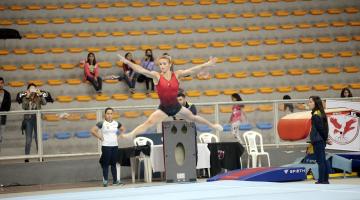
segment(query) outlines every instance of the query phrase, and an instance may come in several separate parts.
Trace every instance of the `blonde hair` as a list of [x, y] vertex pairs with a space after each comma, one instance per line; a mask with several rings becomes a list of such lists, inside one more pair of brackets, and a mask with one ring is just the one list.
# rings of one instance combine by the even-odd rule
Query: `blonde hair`
[[159, 61], [160, 59], [164, 59], [168, 60], [168, 61], [171, 67], [173, 65], [171, 56], [167, 55], [163, 55], [159, 57], [158, 57], [156, 61], [156, 64], [159, 65]]

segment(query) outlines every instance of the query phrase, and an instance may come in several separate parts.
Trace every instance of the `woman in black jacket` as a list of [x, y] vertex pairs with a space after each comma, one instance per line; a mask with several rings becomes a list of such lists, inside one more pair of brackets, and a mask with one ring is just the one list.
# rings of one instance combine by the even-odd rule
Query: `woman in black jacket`
[[[11, 106], [11, 97], [9, 92], [3, 88], [4, 86], [4, 80], [1, 76], [0, 78], [0, 112], [9, 111]], [[5, 115], [1, 115], [0, 118], [0, 143], [2, 143], [3, 135], [4, 131], [5, 133], [5, 128], [7, 116]]]
[[311, 96], [309, 99], [309, 106], [312, 110], [311, 115], [312, 113], [311, 121], [312, 125], [310, 135], [310, 141], [314, 148], [314, 152], [316, 160], [318, 164], [319, 178], [316, 184], [329, 184], [328, 177], [329, 179], [329, 171], [328, 166], [326, 162], [325, 149], [326, 144], [328, 140], [328, 124], [327, 119], [322, 102], [321, 98], [317, 96]]

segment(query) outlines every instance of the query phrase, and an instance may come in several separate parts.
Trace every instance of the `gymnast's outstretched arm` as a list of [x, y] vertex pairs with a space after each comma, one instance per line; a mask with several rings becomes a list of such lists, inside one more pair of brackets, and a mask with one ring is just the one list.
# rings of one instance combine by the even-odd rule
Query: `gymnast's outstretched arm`
[[137, 64], [134, 63], [126, 59], [126, 58], [119, 54], [116, 55], [119, 57], [120, 61], [132, 68], [135, 72], [142, 74], [150, 78], [158, 80], [160, 76], [158, 72], [154, 71], [150, 71]]
[[175, 72], [177, 76], [178, 77], [182, 77], [197, 73], [198, 72], [202, 70], [204, 68], [210, 66], [215, 65], [216, 61], [217, 63], [217, 58], [215, 57], [210, 57], [209, 61], [208, 61], [205, 63], [198, 65], [195, 66], [184, 70], [178, 70]]

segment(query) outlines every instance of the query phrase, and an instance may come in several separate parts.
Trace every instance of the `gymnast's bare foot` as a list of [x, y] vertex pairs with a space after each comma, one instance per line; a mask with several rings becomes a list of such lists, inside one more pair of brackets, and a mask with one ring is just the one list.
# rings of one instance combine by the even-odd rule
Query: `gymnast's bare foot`
[[218, 131], [223, 131], [223, 127], [219, 124], [214, 124], [212, 128]]
[[131, 141], [134, 137], [134, 135], [131, 131], [130, 133], [125, 133], [127, 134], [123, 133], [125, 134], [121, 134], [121, 138], [124, 139], [131, 139]]

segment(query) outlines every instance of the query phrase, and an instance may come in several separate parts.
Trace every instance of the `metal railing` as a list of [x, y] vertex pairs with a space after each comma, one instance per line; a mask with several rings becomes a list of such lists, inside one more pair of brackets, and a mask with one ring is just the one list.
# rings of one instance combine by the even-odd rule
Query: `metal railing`
[[[57, 114], [67, 112], [96, 112], [96, 121], [103, 121], [103, 113], [106, 107], [94, 107], [92, 108], [80, 108], [58, 109], [47, 109], [30, 111], [26, 111], [22, 110], [20, 111], [0, 112], [0, 115], [15, 116], [27, 114], [35, 114], [37, 121], [37, 131], [38, 149], [37, 154], [27, 155], [18, 155], [2, 156], [0, 153], [0, 160], [28, 159], [39, 159], [41, 163], [44, 158], [58, 158], [65, 157], [88, 156], [100, 155], [101, 151], [101, 146], [100, 141], [98, 141], [97, 150], [93, 152], [73, 153], [68, 153], [64, 154], [60, 153], [51, 154], [44, 152], [43, 139], [43, 121], [42, 116], [45, 114], [53, 113]], [[275, 142], [264, 145], [266, 146], [273, 146], [278, 147], [284, 145], [303, 145], [307, 143], [301, 142], [291, 142], [281, 141], [277, 133], [277, 125], [279, 118], [279, 105], [286, 103], [306, 103], [309, 99], [295, 99], [293, 100], [272, 100], [250, 101], [241, 101], [241, 105], [248, 105], [271, 104], [273, 108], [271, 113], [273, 117], [272, 124], [273, 122], [272, 135]], [[197, 106], [214, 106], [214, 122], [219, 123], [220, 121], [220, 106], [229, 105], [239, 104], [239, 102], [216, 102], [212, 103], [193, 103]], [[149, 109], [153, 109], [157, 108], [157, 105], [147, 105], [145, 106], [126, 106], [112, 107], [117, 111], [121, 111]], [[346, 100], [351, 101], [356, 101], [360, 100], [360, 96], [346, 99]], [[157, 133], [161, 132], [161, 126], [157, 125]], [[339, 98], [328, 98], [334, 100], [341, 99]], [[142, 123], [138, 119], [138, 124]], [[219, 136], [219, 132], [215, 133]], [[89, 130], [92, 127], [88, 127]], [[340, 100], [344, 100], [343, 98]]]

